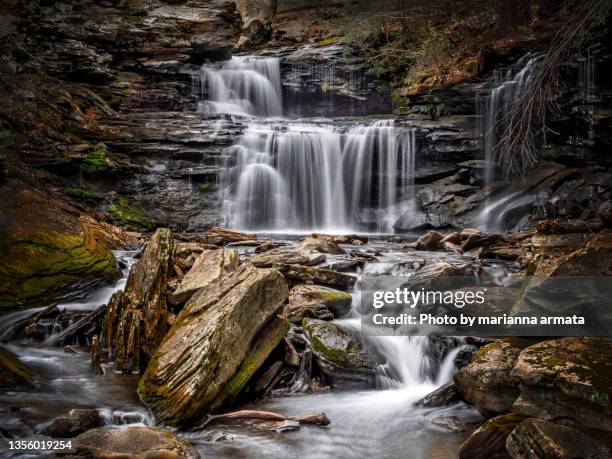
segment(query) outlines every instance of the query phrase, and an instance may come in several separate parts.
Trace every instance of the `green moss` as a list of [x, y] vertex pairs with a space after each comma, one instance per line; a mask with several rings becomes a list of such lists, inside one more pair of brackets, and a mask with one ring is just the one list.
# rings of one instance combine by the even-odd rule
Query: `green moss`
[[87, 282], [109, 280], [116, 278], [117, 270], [113, 253], [103, 245], [99, 244], [90, 233], [71, 235], [48, 231], [40, 231], [24, 238], [17, 235], [3, 235], [0, 245], [0, 307], [4, 304], [11, 305], [16, 303], [31, 306], [48, 303], [63, 289], [73, 284], [82, 284]]
[[145, 228], [150, 230], [154, 228], [153, 222], [143, 214], [141, 210], [134, 206], [126, 196], [118, 196], [114, 201], [108, 210], [108, 212], [117, 224], [126, 225], [133, 225]]
[[338, 38], [336, 37], [331, 37], [315, 44], [317, 45], [315, 46], [322, 47], [328, 46], [338, 43]]
[[198, 184], [197, 188], [199, 192], [204, 193], [208, 192], [210, 190], [211, 186], [212, 185], [208, 182], [204, 183], [202, 183]]
[[99, 147], [86, 153], [84, 159], [82, 163], [82, 167], [84, 171], [90, 172], [94, 172], [104, 170], [107, 168], [106, 157], [106, 153], [103, 148]]
[[89, 191], [85, 189], [79, 188], [71, 188], [66, 190], [66, 194], [80, 201], [91, 202], [99, 202], [103, 200], [104, 196], [100, 193]]

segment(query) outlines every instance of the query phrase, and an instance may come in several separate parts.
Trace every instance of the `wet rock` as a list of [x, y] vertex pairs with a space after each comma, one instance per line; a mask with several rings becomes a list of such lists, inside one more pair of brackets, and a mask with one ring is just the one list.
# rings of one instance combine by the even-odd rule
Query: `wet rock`
[[53, 420], [52, 423], [43, 430], [43, 434], [53, 437], [67, 438], [76, 436], [88, 430], [103, 426], [103, 421], [98, 410], [94, 409], [71, 409], [66, 416], [59, 417]]
[[327, 269], [318, 268], [280, 263], [276, 263], [274, 267], [280, 270], [285, 276], [288, 279], [302, 283], [312, 283], [328, 285], [333, 287], [346, 288], [351, 288], [355, 284], [357, 277]]
[[216, 245], [226, 245], [233, 242], [237, 242], [252, 241], [257, 239], [256, 234], [227, 229], [225, 228], [213, 227], [201, 238], [204, 243]]
[[533, 458], [549, 458], [553, 459], [586, 458], [601, 459], [609, 457], [611, 452], [610, 447], [600, 442], [578, 429], [538, 419], [527, 419], [519, 424], [511, 433], [506, 442], [507, 451], [512, 459]]
[[106, 458], [115, 457], [152, 458], [186, 458], [195, 459], [200, 457], [197, 451], [191, 444], [170, 432], [159, 428], [147, 427], [131, 427], [127, 428], [96, 428], [81, 434], [72, 442], [78, 457]]
[[460, 459], [508, 459], [511, 457], [506, 448], [506, 439], [517, 425], [522, 422], [525, 418], [512, 413], [508, 413], [488, 420], [468, 437], [460, 446], [458, 452]]
[[21, 386], [34, 386], [37, 379], [36, 373], [19, 360], [18, 356], [3, 347], [0, 347], [0, 387], [5, 388], [11, 388]]
[[79, 221], [80, 211], [35, 190], [23, 187], [4, 186], [0, 190], [0, 309], [18, 306], [45, 306], [56, 300], [67, 300], [81, 297], [93, 289], [118, 278], [120, 274], [113, 255], [106, 244], [100, 240], [90, 226]]
[[181, 312], [148, 367], [139, 384], [139, 395], [155, 414], [158, 421], [173, 425], [182, 425], [196, 420], [213, 407], [219, 410], [229, 408], [219, 403], [231, 400], [248, 381], [271, 351], [281, 340], [287, 327], [286, 322], [272, 320], [288, 296], [287, 283], [278, 271], [271, 269], [259, 269], [247, 263], [230, 274], [213, 282], [192, 297]]
[[304, 251], [280, 249], [269, 250], [269, 251], [252, 256], [249, 260], [255, 267], [265, 268], [272, 267], [274, 264], [281, 263], [289, 265], [295, 265], [312, 266], [325, 262], [326, 256], [322, 253], [304, 250]]
[[230, 249], [221, 249], [217, 250], [205, 250], [201, 252], [195, 260], [192, 267], [180, 281], [175, 291], [170, 295], [171, 301], [175, 304], [181, 304], [185, 302], [196, 292], [200, 289], [205, 287], [215, 280], [237, 269], [239, 261], [238, 251]]
[[112, 350], [117, 368], [126, 371], [138, 368], [142, 372], [168, 330], [168, 314], [166, 298], [166, 285], [172, 269], [175, 255], [175, 242], [170, 229], [158, 229], [151, 238], [138, 261], [130, 271], [123, 294], [115, 294], [108, 305], [103, 334], [106, 338], [106, 346]]
[[306, 318], [303, 323], [303, 327], [310, 341], [317, 362], [326, 375], [334, 379], [340, 380], [359, 381], [371, 383], [375, 374], [376, 361], [371, 356], [367, 354], [360, 340], [350, 331], [331, 322]]
[[473, 268], [471, 263], [463, 263], [459, 264], [455, 262], [441, 261], [435, 261], [426, 265], [418, 270], [403, 286], [413, 290], [421, 288], [443, 290], [449, 290], [460, 287], [466, 284], [470, 285], [474, 284], [470, 276], [473, 275]]
[[[327, 320], [336, 317], [340, 317], [345, 314], [350, 310], [352, 302], [352, 297], [349, 293], [322, 286], [299, 284], [292, 288], [289, 294], [289, 303], [285, 309], [283, 314], [297, 320], [290, 319], [292, 322], [301, 323], [301, 318], [305, 316], [305, 309], [313, 309], [318, 317], [313, 317]], [[321, 317], [318, 311], [320, 307], [323, 312], [326, 310], [332, 313], [332, 317]]]
[[306, 250], [323, 253], [338, 254], [342, 254], [346, 252], [337, 244], [332, 236], [323, 235], [319, 234], [313, 234], [305, 239], [297, 246], [297, 250], [301, 251]]
[[612, 226], [612, 203], [608, 201], [603, 203], [598, 207], [597, 212], [597, 217], [608, 227]]
[[515, 403], [514, 411], [529, 416], [551, 419], [558, 417], [573, 418], [587, 426], [612, 431], [612, 416], [610, 415], [612, 395], [612, 384], [609, 376], [612, 372], [612, 339], [600, 337], [570, 337], [546, 341], [528, 347], [520, 352], [515, 366], [510, 376], [520, 383], [523, 390], [520, 397]]
[[[515, 315], [532, 312], [536, 309], [547, 315], [591, 314], [591, 318], [596, 320], [607, 312], [604, 305], [608, 303], [607, 292], [602, 291], [602, 284], [598, 279], [612, 272], [612, 231], [607, 228], [592, 236], [587, 235], [587, 244], [577, 249], [558, 247], [563, 255], [546, 257], [537, 256], [527, 270], [531, 275], [522, 294], [513, 306], [511, 313]], [[578, 235], [547, 236], [549, 238], [573, 238]], [[580, 237], [574, 244], [579, 245], [586, 238]], [[541, 253], [547, 254], [548, 250], [538, 248]], [[557, 246], [561, 244], [567, 245], [573, 242], [558, 242]], [[534, 242], [540, 243], [534, 235]], [[585, 298], [584, 292], [590, 292]]]
[[600, 230], [602, 226], [601, 222], [595, 221], [588, 221], [576, 219], [569, 220], [567, 219], [549, 219], [547, 220], [542, 220], [535, 223], [535, 228], [538, 233], [550, 235], [555, 234], [589, 233], [596, 232]]
[[236, 5], [242, 19], [242, 35], [238, 42], [238, 47], [242, 49], [263, 44], [270, 39], [272, 31], [272, 22], [276, 13], [277, 1], [273, 0], [258, 1], [256, 2], [245, 0], [237, 0]]
[[494, 414], [500, 414], [510, 410], [514, 402], [520, 394], [516, 378], [510, 374], [522, 349], [532, 343], [527, 340], [523, 340], [516, 338], [505, 338], [494, 343], [487, 345], [480, 349], [471, 363], [455, 374], [453, 378], [458, 390], [466, 400], [476, 406], [483, 415]]
[[469, 364], [473, 360], [475, 355], [478, 350], [476, 346], [467, 344], [469, 345], [463, 345], [456, 355], [453, 361], [456, 368], [461, 369]]
[[474, 429], [475, 426], [482, 422], [482, 417], [477, 414], [471, 417], [461, 417], [452, 415], [446, 416], [440, 416], [433, 419], [431, 424], [437, 427], [452, 432], [466, 432]]
[[438, 250], [442, 249], [442, 240], [444, 239], [444, 235], [442, 233], [432, 230], [419, 237], [416, 241], [408, 245], [411, 248], [418, 250]]
[[445, 384], [416, 402], [415, 405], [419, 407], [428, 408], [446, 406], [462, 401], [462, 397], [453, 382], [450, 382]]

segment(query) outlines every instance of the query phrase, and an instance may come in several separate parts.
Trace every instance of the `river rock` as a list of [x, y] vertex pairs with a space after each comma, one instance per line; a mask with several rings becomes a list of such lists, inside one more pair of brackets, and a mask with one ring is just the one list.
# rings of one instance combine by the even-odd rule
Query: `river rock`
[[297, 320], [290, 320], [296, 323], [300, 323], [306, 309], [311, 309], [317, 313], [318, 318], [327, 319], [319, 316], [318, 309], [327, 310], [333, 314], [329, 319], [336, 317], [340, 317], [345, 314], [350, 310], [352, 302], [352, 297], [349, 293], [322, 286], [303, 284], [299, 284], [292, 288], [289, 294], [289, 302], [285, 309], [283, 314], [288, 317], [300, 318]]
[[445, 384], [419, 400], [415, 404], [416, 406], [426, 408], [446, 406], [456, 403], [462, 400], [462, 397], [453, 382]]
[[437, 231], [431, 230], [421, 236], [414, 242], [408, 245], [411, 248], [418, 250], [438, 250], [442, 249], [442, 245], [441, 241], [444, 239], [444, 235]]
[[360, 339], [347, 329], [333, 323], [321, 320], [305, 318], [303, 322], [303, 326], [312, 346], [317, 362], [325, 374], [333, 379], [365, 382], [371, 383], [375, 375], [376, 362], [371, 356], [367, 354]]
[[509, 411], [519, 395], [519, 389], [516, 378], [510, 374], [522, 349], [528, 346], [532, 342], [516, 338], [505, 338], [494, 343], [487, 345], [480, 349], [471, 363], [455, 374], [453, 378], [458, 390], [466, 400], [476, 406], [481, 413], [486, 416], [492, 413], [499, 414]]
[[237, 242], [253, 241], [257, 239], [256, 233], [250, 233], [227, 229], [225, 228], [213, 227], [201, 238], [203, 243], [217, 245], [226, 245], [230, 243]]
[[[512, 308], [511, 314], [516, 315], [541, 311], [547, 315], [589, 314], [592, 321], [596, 322], [607, 314], [607, 306], [609, 293], [600, 279], [612, 272], [612, 230], [605, 229], [596, 234], [587, 238], [588, 242], [581, 247], [570, 248], [571, 252], [566, 254], [536, 257], [527, 270], [531, 275], [521, 295]], [[576, 243], [582, 245], [582, 239]]]
[[268, 268], [273, 266], [278, 263], [293, 265], [313, 266], [324, 262], [326, 257], [323, 253], [307, 250], [300, 251], [298, 250], [275, 249], [252, 256], [249, 260], [254, 266], [262, 268]]
[[599, 459], [609, 458], [611, 454], [610, 446], [602, 443], [578, 429], [539, 419], [527, 419], [519, 424], [509, 435], [506, 442], [506, 447], [511, 459], [522, 459], [526, 458], [533, 459], [545, 458], [556, 459], [584, 458]]
[[103, 421], [98, 410], [94, 409], [71, 409], [66, 416], [59, 417], [53, 420], [52, 423], [43, 430], [43, 434], [53, 437], [67, 438], [76, 436], [86, 431], [103, 425]]
[[95, 428], [79, 435], [73, 442], [73, 446], [76, 450], [77, 457], [89, 457], [101, 459], [122, 458], [148, 459], [153, 458], [186, 458], [195, 459], [201, 457], [196, 449], [188, 442], [166, 430], [150, 427], [130, 427], [128, 428]]
[[333, 287], [346, 288], [350, 288], [356, 283], [357, 277], [327, 269], [286, 264], [284, 263], [277, 263], [273, 266], [280, 270], [285, 276], [288, 279], [302, 283], [312, 283], [328, 285]]
[[0, 347], [0, 387], [5, 388], [11, 388], [21, 386], [31, 386], [35, 385], [37, 377], [35, 372], [19, 360], [18, 356], [3, 347]]
[[239, 262], [239, 256], [237, 251], [230, 249], [222, 249], [218, 250], [205, 250], [201, 252], [195, 260], [193, 266], [181, 280], [176, 289], [171, 295], [171, 299], [174, 304], [181, 304], [185, 302], [198, 290], [205, 287], [213, 281], [237, 269]]
[[29, 188], [12, 186], [5, 186], [0, 189], [0, 309], [37, 306], [45, 306], [54, 301], [72, 299], [83, 296], [93, 289], [118, 278], [120, 274], [114, 256], [105, 243], [99, 239], [91, 226], [79, 220], [80, 211], [45, 194]]
[[515, 401], [513, 410], [522, 415], [547, 419], [553, 419], [561, 417], [574, 419], [586, 426], [612, 431], [612, 379], [608, 376], [612, 374], [612, 339], [600, 337], [568, 337], [534, 344], [521, 351], [511, 375], [522, 387], [521, 396]]
[[514, 413], [509, 413], [488, 420], [468, 437], [461, 445], [458, 451], [459, 459], [508, 459], [511, 457], [506, 448], [506, 440], [515, 427], [525, 419], [525, 418]]
[[168, 330], [168, 313], [166, 299], [166, 287], [168, 278], [171, 274], [175, 252], [175, 243], [170, 229], [158, 229], [151, 238], [137, 263], [131, 268], [123, 294], [115, 294], [109, 303], [105, 321], [105, 329], [102, 335], [106, 337], [106, 345], [115, 356], [115, 364], [118, 369], [130, 371], [137, 368], [142, 372]]
[[346, 252], [337, 244], [332, 236], [330, 236], [319, 234], [313, 234], [305, 239], [298, 245], [296, 249], [301, 251], [308, 250], [316, 252], [334, 254], [342, 254]]
[[214, 407], [218, 410], [229, 408], [221, 403], [232, 398], [248, 381], [268, 354], [281, 340], [287, 325], [282, 321], [271, 321], [288, 297], [287, 282], [277, 270], [256, 268], [247, 262], [235, 271], [213, 282], [192, 297], [181, 312], [151, 361], [139, 384], [139, 396], [151, 409], [159, 422], [174, 425], [182, 425], [197, 420]]

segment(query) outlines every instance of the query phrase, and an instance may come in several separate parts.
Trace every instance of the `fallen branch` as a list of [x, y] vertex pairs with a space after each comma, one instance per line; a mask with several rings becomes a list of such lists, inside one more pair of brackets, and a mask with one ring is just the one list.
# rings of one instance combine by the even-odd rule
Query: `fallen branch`
[[208, 414], [205, 420], [193, 430], [199, 430], [213, 421], [226, 420], [233, 420], [256, 419], [274, 421], [294, 421], [303, 424], [326, 426], [331, 422], [324, 412], [319, 412], [303, 416], [293, 417], [288, 417], [274, 412], [255, 410], [242, 410], [233, 412], [215, 415]]
[[107, 305], [102, 305], [89, 314], [68, 327], [58, 334], [50, 337], [44, 344], [51, 346], [59, 344], [63, 344], [65, 340], [73, 336], [97, 320], [102, 318], [106, 314]]

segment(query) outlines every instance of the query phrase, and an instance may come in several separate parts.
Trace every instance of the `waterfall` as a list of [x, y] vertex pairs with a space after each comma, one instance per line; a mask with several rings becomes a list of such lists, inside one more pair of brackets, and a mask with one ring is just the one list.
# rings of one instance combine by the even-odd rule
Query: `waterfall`
[[312, 124], [281, 122], [252, 124], [235, 145], [225, 151], [219, 183], [223, 206], [224, 224], [231, 227], [252, 230], [324, 230], [333, 231], [366, 229], [379, 232], [389, 232], [410, 198], [414, 173], [416, 147], [414, 130], [396, 126], [392, 120], [381, 120], [366, 126], [357, 126], [345, 132], [337, 128]]
[[512, 102], [521, 94], [531, 77], [534, 65], [539, 58], [526, 55], [513, 66], [504, 72], [496, 71], [494, 78], [494, 85], [483, 98], [479, 97], [481, 103], [476, 106], [485, 105], [480, 109], [481, 129], [483, 141], [484, 158], [486, 162], [485, 177], [485, 186], [495, 181], [493, 151], [496, 144], [507, 127], [506, 121], [508, 117]]
[[588, 48], [586, 52], [586, 56], [583, 56], [580, 62], [577, 81], [580, 92], [580, 97], [586, 102], [593, 102], [597, 100], [596, 94], [595, 77], [595, 60], [592, 55], [591, 48]]
[[249, 56], [235, 56], [219, 65], [205, 64], [194, 78], [196, 89], [203, 98], [198, 104], [198, 110], [205, 113], [221, 113], [246, 116], [267, 117], [280, 117], [283, 110], [279, 58], [264, 58]]

